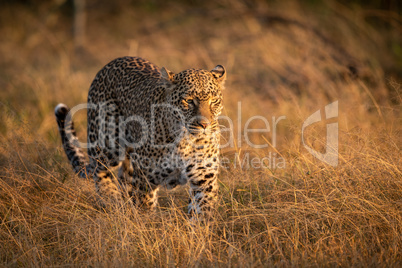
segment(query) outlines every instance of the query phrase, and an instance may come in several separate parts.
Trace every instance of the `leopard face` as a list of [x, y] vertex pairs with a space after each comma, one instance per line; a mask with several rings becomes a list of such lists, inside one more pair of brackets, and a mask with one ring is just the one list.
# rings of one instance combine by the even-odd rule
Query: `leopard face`
[[222, 91], [224, 87], [225, 71], [223, 67], [219, 65], [210, 72], [202, 70], [189, 69], [177, 74], [174, 74], [162, 68], [162, 77], [165, 81], [167, 89], [167, 102], [177, 108], [176, 118], [181, 121], [188, 132], [193, 135], [197, 135], [216, 132], [218, 128], [218, 117], [222, 110]]

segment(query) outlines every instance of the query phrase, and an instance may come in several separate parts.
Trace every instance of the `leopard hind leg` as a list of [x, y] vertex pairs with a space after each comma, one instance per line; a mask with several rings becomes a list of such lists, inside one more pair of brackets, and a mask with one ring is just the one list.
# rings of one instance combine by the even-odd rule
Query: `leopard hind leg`
[[126, 152], [126, 158], [121, 162], [118, 174], [120, 183], [124, 192], [129, 196], [133, 204], [138, 208], [142, 210], [146, 210], [155, 211], [157, 207], [158, 203], [158, 196], [159, 186], [151, 183], [144, 177], [138, 169], [134, 169], [133, 164], [131, 160], [130, 155], [133, 151], [132, 149], [128, 148]]

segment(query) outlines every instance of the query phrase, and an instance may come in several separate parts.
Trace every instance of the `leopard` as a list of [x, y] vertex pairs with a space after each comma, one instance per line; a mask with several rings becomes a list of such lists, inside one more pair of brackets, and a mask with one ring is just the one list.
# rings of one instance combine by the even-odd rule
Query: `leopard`
[[[210, 215], [214, 208], [218, 198], [219, 150], [220, 142], [220, 128], [218, 120], [223, 108], [223, 91], [225, 87], [226, 71], [222, 65], [218, 65], [210, 71], [199, 69], [187, 69], [178, 73], [173, 73], [164, 67], [160, 68], [143, 58], [126, 56], [115, 59], [104, 66], [96, 75], [89, 89], [87, 103], [83, 105], [87, 112], [87, 143], [79, 143], [72, 118], [75, 112], [83, 108], [79, 105], [71, 109], [61, 102], [54, 109], [59, 132], [66, 155], [76, 174], [83, 178], [93, 178], [97, 192], [102, 204], [107, 204], [128, 201], [141, 210], [155, 210], [158, 204], [158, 192], [160, 188], [172, 189], [180, 185], [188, 185], [190, 198], [187, 211], [188, 215], [204, 217]], [[86, 147], [87, 154], [83, 153]]]

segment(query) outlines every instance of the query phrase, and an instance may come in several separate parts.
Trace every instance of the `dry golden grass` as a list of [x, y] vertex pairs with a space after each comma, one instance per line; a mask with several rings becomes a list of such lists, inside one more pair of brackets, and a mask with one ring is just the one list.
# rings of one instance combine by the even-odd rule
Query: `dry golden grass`
[[[67, 6], [53, 6], [49, 3], [29, 8], [25, 5], [6, 5], [0, 11], [0, 100], [0, 266], [99, 266], [200, 267], [319, 266], [398, 267], [402, 265], [402, 248], [401, 93], [400, 85], [401, 55], [397, 48], [401, 21], [396, 12], [376, 12], [358, 8], [352, 9], [332, 1], [316, 5], [300, 4], [296, 2], [278, 3], [231, 1], [205, 5], [168, 4], [157, 1], [135, 5], [119, 1], [104, 9], [92, 4], [88, 12], [87, 40], [84, 51], [75, 53], [71, 33], [71, 17]], [[185, 214], [187, 197], [186, 188], [161, 193], [161, 210], [149, 215], [127, 208], [105, 213], [96, 206], [96, 195], [92, 181], [79, 179], [73, 173], [62, 150], [53, 113], [54, 106], [60, 101], [72, 106], [86, 101], [87, 90], [97, 71], [110, 60], [123, 55], [138, 55], [176, 72], [191, 67], [212, 68], [217, 64], [225, 64], [228, 74], [224, 113], [234, 121], [235, 147], [222, 151], [232, 162], [219, 173], [220, 199], [215, 219], [208, 224], [191, 225]], [[305, 118], [335, 100], [339, 100], [339, 117], [334, 121], [339, 123], [339, 165], [333, 168], [317, 160], [306, 151], [301, 141], [301, 127]], [[237, 132], [253, 114], [263, 116], [272, 124], [272, 116], [287, 116], [278, 124], [276, 148], [251, 149], [242, 137], [239, 145]], [[247, 154], [262, 157], [275, 153], [285, 159], [285, 168], [243, 168], [232, 165], [236, 155]], [[311, 126], [306, 133], [306, 142], [319, 152], [325, 150], [325, 123]], [[379, 29], [368, 23], [367, 15], [383, 14], [391, 26]], [[272, 126], [266, 136], [252, 135], [251, 140], [256, 143], [272, 142]], [[84, 113], [76, 118], [80, 138], [85, 139], [85, 118]], [[238, 125], [238, 102], [241, 102], [242, 123]], [[251, 128], [261, 128], [260, 122], [254, 121]], [[230, 139], [229, 133], [223, 133], [224, 140]], [[350, 72], [351, 65], [358, 75]]]

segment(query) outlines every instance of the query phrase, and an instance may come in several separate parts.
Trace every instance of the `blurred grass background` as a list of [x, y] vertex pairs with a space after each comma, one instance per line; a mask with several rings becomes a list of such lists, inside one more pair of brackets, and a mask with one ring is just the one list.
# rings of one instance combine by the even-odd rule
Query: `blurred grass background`
[[[402, 223], [401, 128], [402, 32], [401, 5], [400, 1], [250, 1], [246, 0], [224, 1], [108, 1], [86, 0], [83, 26], [76, 15], [80, 1], [20, 1], [0, 1], [0, 264], [6, 266], [181, 266], [350, 266], [402, 266], [401, 243]], [[233, 120], [234, 147], [223, 151], [224, 156], [243, 155], [245, 151], [260, 157], [275, 153], [285, 159], [286, 168], [247, 169], [232, 165], [222, 170], [219, 178], [221, 198], [216, 219], [210, 226], [200, 226], [196, 229], [188, 223], [183, 214], [187, 199], [185, 188], [162, 194], [162, 210], [155, 215], [139, 215], [133, 210], [106, 213], [96, 210], [93, 182], [75, 178], [63, 152], [53, 113], [56, 103], [63, 102], [70, 106], [85, 102], [89, 86], [97, 71], [114, 58], [125, 55], [140, 56], [174, 72], [190, 68], [211, 69], [218, 64], [225, 65], [228, 75], [224, 97], [224, 114]], [[301, 141], [301, 127], [305, 118], [335, 100], [339, 100], [339, 166], [330, 167], [315, 159], [305, 150]], [[252, 143], [261, 144], [273, 140], [272, 117], [287, 116], [277, 124], [276, 148], [253, 150], [237, 132], [254, 115], [264, 116], [271, 123], [271, 132], [250, 134]], [[325, 123], [310, 126], [305, 134], [307, 144], [318, 151], [325, 151]], [[84, 112], [75, 118], [79, 137], [86, 140], [86, 116]], [[262, 120], [254, 120], [248, 128], [265, 128]], [[224, 132], [223, 141], [229, 140], [231, 132]], [[242, 119], [238, 125], [239, 111]]]

